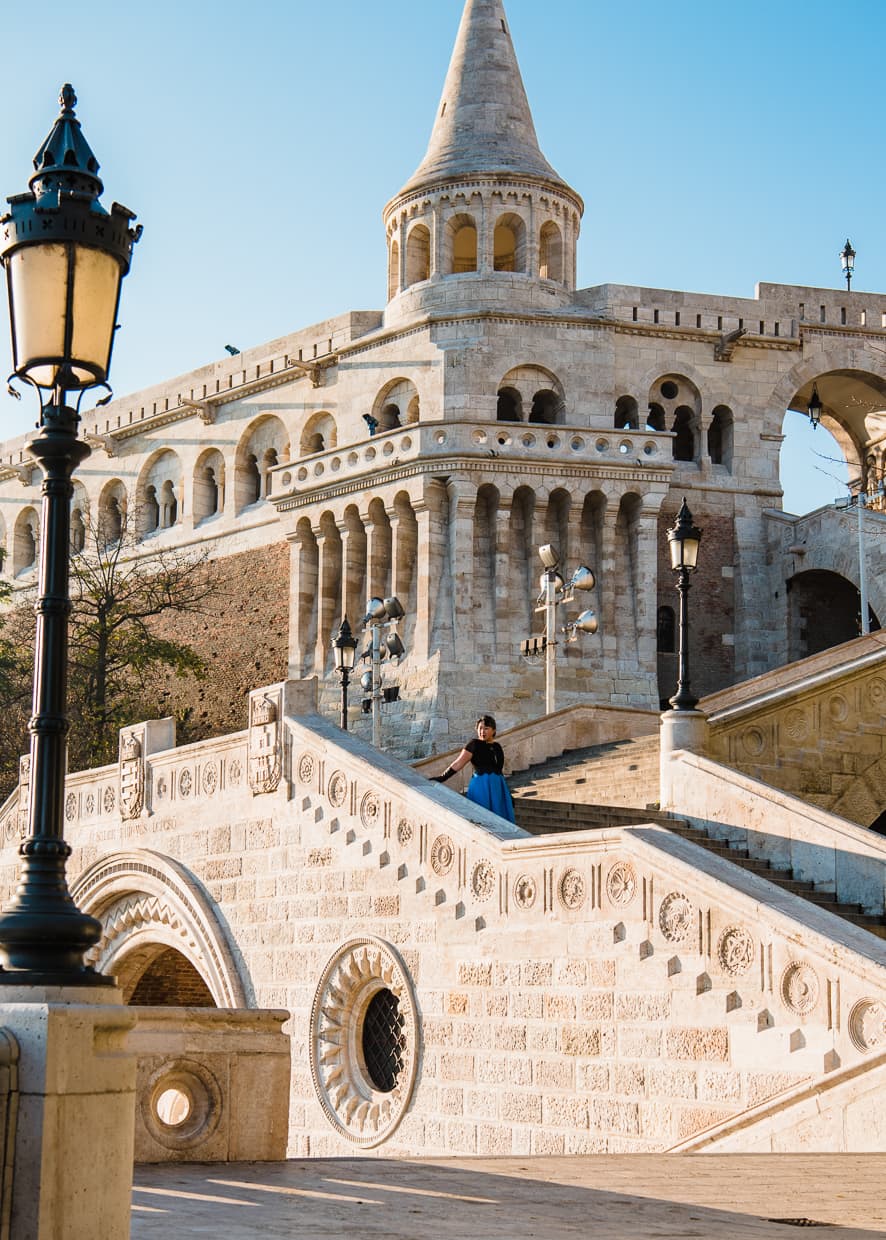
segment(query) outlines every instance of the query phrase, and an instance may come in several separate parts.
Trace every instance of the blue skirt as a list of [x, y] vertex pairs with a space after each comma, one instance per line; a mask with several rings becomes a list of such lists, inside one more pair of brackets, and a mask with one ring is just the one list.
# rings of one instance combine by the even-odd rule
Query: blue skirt
[[466, 791], [467, 798], [510, 822], [515, 824], [515, 816], [510, 792], [502, 775], [495, 773], [473, 775]]

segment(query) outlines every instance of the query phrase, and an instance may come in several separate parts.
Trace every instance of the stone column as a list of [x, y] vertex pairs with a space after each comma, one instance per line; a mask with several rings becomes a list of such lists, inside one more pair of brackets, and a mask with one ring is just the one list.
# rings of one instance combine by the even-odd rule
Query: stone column
[[380, 510], [380, 501], [376, 501], [378, 508], [372, 507], [366, 512], [360, 514], [366, 531], [366, 587], [367, 597], [386, 597], [390, 591], [390, 530], [383, 509]]
[[539, 238], [537, 224], [537, 211], [534, 197], [530, 197], [529, 202], [526, 247], [526, 270], [529, 275], [539, 279], [540, 273]]
[[616, 622], [618, 594], [619, 588], [625, 589], [624, 583], [619, 584], [617, 574], [617, 525], [619, 502], [618, 497], [607, 497], [607, 505], [602, 515], [601, 544], [601, 557], [599, 566], [593, 566], [600, 582], [599, 592], [601, 640], [605, 663], [614, 666], [618, 650], [618, 634]]
[[365, 613], [365, 592], [364, 588], [366, 553], [366, 538], [363, 529], [343, 522], [338, 528], [341, 545], [341, 614], [347, 616], [353, 630], [356, 631]]
[[494, 236], [490, 224], [491, 212], [487, 205], [485, 198], [480, 198], [480, 215], [478, 223], [478, 241], [477, 265], [479, 274], [488, 275], [492, 273], [494, 266]]
[[401, 217], [399, 225], [399, 271], [398, 275], [399, 283], [399, 287], [398, 292], [403, 292], [406, 287], [407, 257], [407, 221], [405, 217]]
[[19, 1100], [11, 1190], [11, 1236], [23, 1240], [57, 1237], [72, 1240], [129, 1240], [135, 1117], [136, 1056], [126, 1051], [126, 1037], [137, 1021], [136, 1010], [123, 1006], [122, 993], [114, 985], [65, 988], [9, 985], [0, 986], [0, 1026], [15, 1038], [19, 1049], [18, 1076]]
[[336, 614], [340, 606], [341, 594], [340, 568], [341, 564], [341, 547], [336, 530], [321, 529], [316, 535], [318, 554], [317, 581], [317, 630], [314, 666], [316, 674], [322, 677], [331, 656], [330, 642], [334, 631], [342, 616]]
[[306, 531], [301, 531], [290, 539], [290, 600], [289, 675], [294, 679], [299, 679], [311, 670], [313, 643], [316, 637], [317, 555], [313, 537]]
[[412, 502], [417, 524], [416, 583], [415, 624], [411, 651], [418, 666], [431, 657], [435, 606], [445, 569], [446, 551], [446, 529], [438, 506], [424, 496]]
[[514, 611], [510, 604], [512, 582], [509, 570], [510, 528], [511, 513], [510, 503], [500, 496], [495, 518], [494, 579], [492, 585], [494, 592], [494, 648], [499, 661], [508, 661], [516, 656], [518, 642], [529, 634], [515, 636], [513, 629], [513, 619]]
[[450, 479], [447, 485], [449, 500], [449, 555], [452, 596], [452, 613], [453, 645], [465, 662], [473, 662], [476, 647], [473, 592], [476, 586], [474, 578], [474, 519], [476, 503], [476, 487], [463, 479]]

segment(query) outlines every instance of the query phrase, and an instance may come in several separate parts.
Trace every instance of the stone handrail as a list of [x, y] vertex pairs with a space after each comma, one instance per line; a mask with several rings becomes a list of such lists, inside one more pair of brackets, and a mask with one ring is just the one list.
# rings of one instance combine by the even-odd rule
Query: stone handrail
[[17, 1115], [19, 1090], [18, 1076], [19, 1047], [15, 1038], [8, 1030], [0, 1028], [0, 1240], [10, 1240], [10, 1222]]
[[850, 821], [820, 809], [796, 797], [695, 753], [679, 749], [662, 762], [662, 808], [670, 809], [717, 837], [747, 848], [753, 857], [770, 862], [774, 868], [793, 871], [794, 878], [815, 883], [820, 888], [834, 893], [837, 901], [860, 904], [866, 913], [878, 915], [886, 912], [886, 839]]

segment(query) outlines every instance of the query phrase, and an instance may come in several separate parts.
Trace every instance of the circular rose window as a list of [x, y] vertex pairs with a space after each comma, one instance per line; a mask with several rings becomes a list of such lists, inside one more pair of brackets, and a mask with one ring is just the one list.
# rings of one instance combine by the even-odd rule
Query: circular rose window
[[419, 1034], [415, 1000], [407, 968], [393, 946], [369, 936], [344, 942], [327, 964], [318, 983], [310, 1017], [310, 1061], [315, 1090], [327, 1118], [338, 1133], [352, 1143], [368, 1148], [380, 1144], [393, 1133], [406, 1111], [415, 1084]]

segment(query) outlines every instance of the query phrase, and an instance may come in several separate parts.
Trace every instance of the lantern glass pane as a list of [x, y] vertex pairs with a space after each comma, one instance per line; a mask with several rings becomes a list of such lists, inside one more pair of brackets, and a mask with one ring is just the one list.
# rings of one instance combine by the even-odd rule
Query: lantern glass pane
[[683, 541], [683, 567], [692, 570], [696, 569], [699, 546], [699, 541], [694, 538], [688, 538]]
[[62, 359], [64, 351], [65, 316], [67, 297], [67, 250], [64, 245], [48, 243], [44, 245], [25, 246], [13, 252], [8, 261], [10, 299], [13, 319], [15, 370], [27, 372], [35, 383], [45, 386], [52, 386], [58, 365], [33, 365], [37, 359]]
[[[102, 251], [78, 245], [75, 250], [74, 296], [72, 309], [73, 329], [71, 356], [74, 372], [82, 383], [90, 383], [96, 373], [102, 378], [107, 375], [114, 333], [121, 268], [115, 257]], [[93, 370], [79, 368], [77, 363], [84, 363]]]

